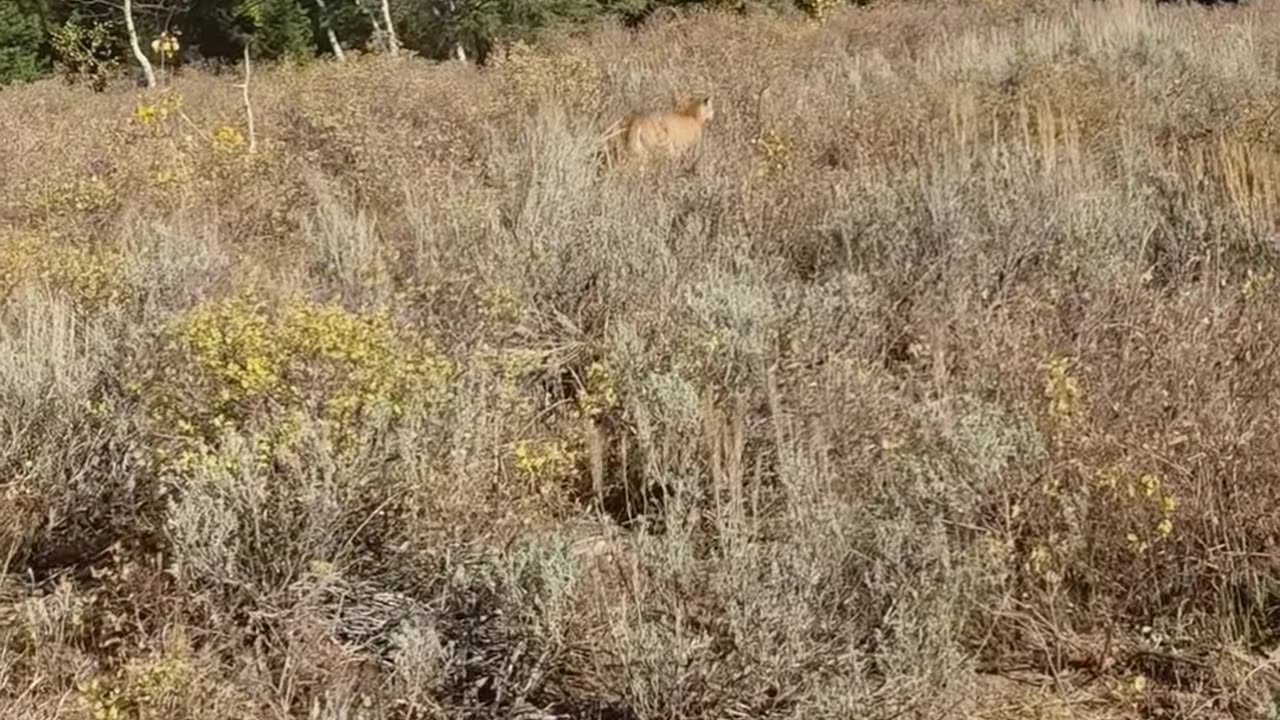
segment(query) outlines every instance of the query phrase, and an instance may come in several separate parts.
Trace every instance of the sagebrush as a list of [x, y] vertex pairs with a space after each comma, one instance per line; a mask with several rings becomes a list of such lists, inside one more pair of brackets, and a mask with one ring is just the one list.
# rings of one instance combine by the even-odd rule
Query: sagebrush
[[[252, 85], [259, 148], [248, 153], [240, 91], [229, 78], [190, 72], [159, 92], [93, 92], [48, 81], [0, 92], [0, 546], [7, 570], [0, 595], [0, 710], [13, 717], [506, 717], [707, 718], [1276, 716], [1279, 589], [1274, 545], [1280, 526], [1276, 254], [1280, 231], [1280, 14], [1269, 4], [1219, 9], [1127, 2], [1069, 5], [974, 1], [815, 10], [812, 17], [698, 11], [497, 52], [484, 68], [389, 56], [263, 69]], [[712, 94], [717, 108], [696, 152], [635, 171], [599, 163], [600, 133], [629, 111]]]

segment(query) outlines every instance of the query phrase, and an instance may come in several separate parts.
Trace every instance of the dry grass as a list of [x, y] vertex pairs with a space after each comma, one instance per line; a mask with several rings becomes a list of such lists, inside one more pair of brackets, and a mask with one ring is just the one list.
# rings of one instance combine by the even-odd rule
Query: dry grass
[[[671, 17], [631, 35], [610, 27], [539, 50], [516, 46], [485, 70], [391, 58], [264, 70], [254, 87], [260, 152], [246, 154], [239, 94], [230, 78], [187, 73], [163, 96], [88, 92], [48, 82], [0, 92], [0, 563], [0, 715], [35, 718], [284, 718], [537, 717], [538, 711], [583, 718], [1276, 717], [1278, 701], [1280, 467], [1280, 292], [1274, 284], [1280, 208], [1280, 16], [1270, 4], [1219, 10], [1131, 3], [883, 3], [813, 19], [701, 14]], [[601, 171], [595, 139], [625, 111], [709, 92], [717, 111], [697, 154], [648, 174]]]

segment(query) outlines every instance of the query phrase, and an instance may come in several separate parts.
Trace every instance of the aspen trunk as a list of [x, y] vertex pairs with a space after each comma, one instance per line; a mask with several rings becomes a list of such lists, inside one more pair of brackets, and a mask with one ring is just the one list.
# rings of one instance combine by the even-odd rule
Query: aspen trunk
[[317, 6], [319, 7], [328, 41], [335, 56], [339, 62], [345, 62], [345, 54], [334, 30], [332, 26], [331, 19], [326, 0], [316, 0]]
[[139, 39], [134, 21], [132, 0], [124, 0], [123, 9], [127, 33], [132, 51], [143, 70], [148, 88], [155, 88], [157, 84], [156, 76], [152, 64], [143, 51]]
[[245, 42], [244, 51], [244, 81], [242, 85], [243, 97], [246, 113], [248, 140], [248, 154], [256, 154], [256, 133], [255, 122], [250, 95], [251, 66], [249, 45]]
[[381, 5], [389, 51], [392, 56], [398, 55], [399, 45], [398, 39], [395, 32], [391, 14], [390, 4], [390, 0], [382, 0]]
[[[456, 60], [462, 62], [466, 62], [467, 58], [466, 50], [460, 40], [455, 40], [452, 52], [452, 57]], [[451, 16], [457, 13], [457, 8], [456, 0], [449, 0], [448, 5], [449, 11]]]

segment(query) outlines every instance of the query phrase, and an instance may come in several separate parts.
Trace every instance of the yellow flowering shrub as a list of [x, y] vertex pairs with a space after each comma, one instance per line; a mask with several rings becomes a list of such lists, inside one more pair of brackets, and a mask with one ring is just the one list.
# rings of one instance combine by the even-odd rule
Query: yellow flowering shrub
[[1119, 464], [1104, 466], [1097, 474], [1097, 482], [1099, 506], [1115, 515], [1114, 519], [1108, 518], [1109, 523], [1124, 531], [1125, 544], [1130, 551], [1140, 555], [1157, 543], [1170, 537], [1174, 531], [1174, 515], [1178, 505], [1176, 496], [1169, 491], [1163, 478], [1153, 473], [1132, 473]]
[[[1131, 567], [1175, 534], [1178, 499], [1163, 476], [1142, 467], [1145, 463], [1134, 456], [1132, 447], [1100, 433], [1089, 422], [1084, 406], [1085, 388], [1073, 358], [1056, 355], [1040, 368], [1044, 373], [1043, 400], [1058, 467], [1044, 476], [1037, 496], [1029, 498], [1027, 528], [1034, 528], [1021, 569], [1039, 584], [1054, 592], [1062, 585], [1070, 568]], [[1098, 454], [1114, 458], [1099, 463]]]
[[513, 444], [512, 455], [515, 467], [522, 477], [542, 496], [552, 496], [562, 489], [575, 472], [581, 453], [572, 447], [569, 442], [563, 439], [550, 439], [537, 441], [519, 440]]
[[524, 310], [521, 300], [507, 284], [497, 284], [487, 289], [482, 296], [481, 313], [486, 320], [496, 324], [513, 324], [519, 321]]
[[71, 216], [111, 210], [118, 207], [121, 198], [116, 185], [100, 174], [56, 175], [46, 177], [27, 185], [17, 204], [29, 220], [51, 222], [64, 220]]
[[442, 398], [454, 368], [451, 362], [434, 351], [429, 342], [419, 339], [410, 346], [402, 343], [386, 314], [353, 314], [336, 305], [318, 305], [294, 300], [287, 306], [277, 332], [292, 361], [289, 374], [297, 382], [319, 389], [326, 398], [324, 415], [344, 422], [363, 411], [374, 409], [400, 415], [409, 392], [421, 400]]
[[[504, 419], [506, 458], [521, 489], [530, 490], [543, 501], [553, 504], [565, 501], [583, 476], [588, 455], [589, 425], [622, 408], [617, 379], [608, 364], [599, 360], [588, 362], [585, 368], [577, 368], [578, 356], [560, 357], [553, 351], [525, 348], [485, 350], [474, 355], [474, 368], [487, 382], [496, 413]], [[547, 382], [563, 382], [565, 386], [548, 393]]]
[[154, 53], [163, 60], [171, 60], [175, 59], [181, 46], [177, 37], [180, 33], [173, 33], [165, 31], [152, 40], [151, 44], [151, 48]]
[[603, 363], [594, 361], [587, 369], [584, 386], [580, 391], [576, 399], [579, 412], [586, 417], [595, 418], [619, 406], [615, 380]]
[[791, 165], [791, 147], [776, 129], [770, 128], [763, 131], [751, 141], [762, 161], [762, 165], [756, 173], [760, 176], [785, 172]]
[[216, 127], [213, 132], [213, 136], [214, 146], [220, 150], [230, 151], [238, 149], [245, 144], [245, 137], [236, 126], [229, 124], [223, 124]]
[[1275, 278], [1275, 274], [1274, 270], [1269, 270], [1264, 273], [1255, 272], [1251, 267], [1247, 272], [1246, 278], [1241, 287], [1241, 294], [1244, 300], [1248, 301], [1253, 299], [1270, 288], [1274, 284]]
[[1047, 372], [1044, 394], [1048, 402], [1048, 413], [1051, 419], [1057, 423], [1067, 425], [1075, 421], [1081, 412], [1082, 390], [1078, 379], [1073, 373], [1073, 365], [1070, 357], [1054, 356], [1046, 364], [1045, 368]]
[[151, 659], [134, 659], [112, 673], [101, 673], [79, 686], [77, 695], [80, 704], [94, 720], [125, 720], [167, 716], [175, 707], [184, 707], [198, 700], [199, 676], [190, 656], [190, 650], [182, 633], [175, 633], [179, 638], [168, 642], [164, 652]]
[[135, 106], [131, 120], [135, 128], [144, 128], [151, 132], [162, 132], [167, 129], [167, 120], [181, 112], [185, 97], [169, 88], [165, 88], [151, 97], [141, 97]]
[[199, 449], [230, 428], [250, 432], [270, 428], [273, 432], [252, 436], [266, 444], [254, 451], [270, 457], [272, 444], [289, 435], [283, 431], [304, 414], [339, 431], [338, 437], [351, 437], [367, 420], [402, 417], [408, 401], [430, 404], [447, 399], [454, 364], [435, 350], [429, 340], [396, 328], [386, 313], [356, 313], [339, 306], [295, 298], [277, 308], [248, 294], [197, 305], [179, 318], [167, 335], [164, 354], [140, 388], [154, 421], [171, 433], [174, 429], [186, 442], [169, 452], [187, 454], [179, 463], [186, 466], [201, 454]]
[[19, 286], [29, 283], [39, 283], [66, 294], [83, 310], [91, 310], [123, 299], [127, 292], [124, 275], [124, 257], [117, 251], [92, 244], [78, 244], [30, 235], [7, 236], [0, 234], [0, 303]]

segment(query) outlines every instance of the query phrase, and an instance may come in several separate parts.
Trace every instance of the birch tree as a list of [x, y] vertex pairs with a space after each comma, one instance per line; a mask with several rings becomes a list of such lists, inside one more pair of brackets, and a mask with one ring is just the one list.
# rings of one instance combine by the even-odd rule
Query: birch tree
[[381, 7], [388, 46], [389, 53], [393, 56], [398, 55], [399, 49], [399, 42], [395, 30], [390, 7], [390, 0], [381, 0]]
[[383, 36], [387, 42], [387, 52], [393, 55], [399, 55], [399, 37], [396, 36], [396, 23], [392, 18], [392, 0], [381, 0], [381, 13], [383, 13], [383, 26], [381, 30], [384, 34]]
[[332, 17], [326, 0], [315, 0], [321, 15], [321, 20], [327, 39], [336, 58], [340, 62], [345, 62], [345, 54], [343, 49], [332, 24]]
[[399, 39], [394, 27], [393, 17], [389, 0], [381, 0], [375, 4], [372, 0], [355, 0], [357, 5], [367, 18], [373, 30], [372, 38], [375, 46], [381, 44], [386, 51], [393, 55], [397, 55], [400, 48]]
[[128, 39], [133, 54], [143, 71], [148, 88], [155, 88], [157, 84], [156, 76], [153, 66], [143, 50], [138, 34], [133, 12], [133, 0], [123, 0], [123, 12]]

